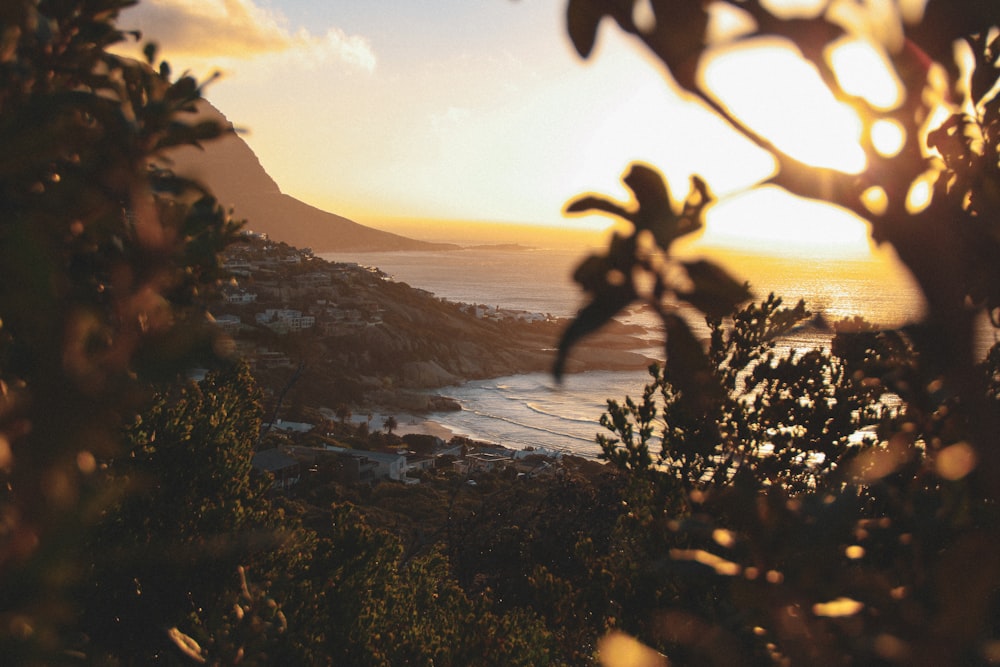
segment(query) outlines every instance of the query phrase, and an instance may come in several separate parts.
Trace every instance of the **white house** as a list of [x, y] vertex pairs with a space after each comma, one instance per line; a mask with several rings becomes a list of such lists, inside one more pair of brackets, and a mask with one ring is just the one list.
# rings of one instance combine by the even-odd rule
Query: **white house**
[[292, 309], [268, 309], [261, 313], [257, 313], [255, 317], [257, 323], [279, 332], [296, 332], [311, 328], [315, 325], [316, 320], [314, 316], [304, 315], [301, 311]]
[[227, 291], [224, 294], [224, 298], [228, 304], [244, 305], [256, 302], [257, 298], [257, 294], [242, 289]]
[[219, 315], [214, 317], [214, 324], [227, 333], [234, 333], [238, 332], [241, 326], [241, 319], [238, 315], [224, 314]]
[[396, 453], [376, 452], [361, 450], [356, 450], [328, 445], [326, 450], [345, 454], [366, 459], [376, 464], [375, 473], [375, 478], [388, 479], [399, 481], [403, 481], [406, 472], [407, 464], [405, 455]]
[[272, 477], [272, 488], [283, 490], [295, 485], [300, 480], [300, 466], [297, 460], [279, 449], [270, 449], [255, 452], [252, 464], [254, 468]]

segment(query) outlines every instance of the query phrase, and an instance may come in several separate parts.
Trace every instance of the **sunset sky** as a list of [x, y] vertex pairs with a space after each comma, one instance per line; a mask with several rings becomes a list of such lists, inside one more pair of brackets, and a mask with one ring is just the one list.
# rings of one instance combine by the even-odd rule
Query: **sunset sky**
[[[619, 179], [631, 161], [642, 160], [661, 168], [678, 198], [687, 192], [690, 173], [701, 174], [721, 201], [712, 210], [704, 242], [721, 245], [777, 244], [796, 253], [808, 248], [867, 253], [865, 224], [821, 206], [792, 201], [770, 189], [751, 190], [772, 168], [770, 158], [727, 129], [718, 119], [672, 92], [661, 72], [609, 22], [602, 29], [596, 54], [585, 63], [571, 50], [564, 26], [564, 0], [146, 0], [123, 13], [119, 24], [157, 42], [176, 72], [188, 69], [203, 78], [218, 69], [223, 77], [208, 88], [207, 97], [234, 122], [283, 191], [318, 206], [379, 228], [406, 219], [478, 220], [551, 225], [606, 225], [605, 219], [566, 219], [561, 213], [567, 201], [588, 190], [625, 198]], [[717, 68], [720, 80], [766, 113], [788, 106], [780, 97], [786, 81], [798, 81], [794, 62], [766, 63], [767, 80], [753, 81], [734, 63]], [[818, 114], [817, 125], [805, 125], [799, 112], [792, 121], [778, 117], [778, 125], [798, 128], [791, 141], [840, 164], [851, 164], [851, 124], [837, 125], [836, 114]], [[817, 100], [810, 92], [799, 99]]]

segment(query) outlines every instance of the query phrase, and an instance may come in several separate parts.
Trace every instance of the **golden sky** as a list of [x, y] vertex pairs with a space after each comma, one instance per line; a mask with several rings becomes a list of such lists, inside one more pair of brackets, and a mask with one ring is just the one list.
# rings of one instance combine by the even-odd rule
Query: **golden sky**
[[[378, 228], [406, 219], [482, 220], [548, 225], [607, 226], [608, 219], [563, 217], [564, 204], [584, 192], [598, 192], [624, 200], [620, 177], [633, 160], [660, 167], [678, 198], [687, 192], [690, 174], [701, 174], [719, 200], [710, 212], [703, 244], [804, 253], [865, 254], [869, 250], [864, 222], [819, 204], [794, 199], [771, 187], [754, 187], [772, 172], [771, 158], [728, 129], [722, 121], [672, 90], [659, 68], [609, 22], [602, 27], [596, 53], [584, 63], [571, 51], [564, 25], [565, 1], [455, 0], [394, 1], [381, 0], [144, 0], [122, 13], [122, 28], [140, 28], [178, 72], [187, 69], [204, 78], [217, 69], [224, 76], [208, 88], [207, 97], [246, 133], [245, 138], [284, 193]], [[777, 48], [719, 58], [702, 72], [741, 114], [771, 128], [775, 141], [805, 160], [850, 171], [860, 170], [857, 120], [834, 102], [800, 59]], [[892, 81], [875, 78], [876, 90], [891, 96]], [[863, 56], [855, 72], [878, 73]]]

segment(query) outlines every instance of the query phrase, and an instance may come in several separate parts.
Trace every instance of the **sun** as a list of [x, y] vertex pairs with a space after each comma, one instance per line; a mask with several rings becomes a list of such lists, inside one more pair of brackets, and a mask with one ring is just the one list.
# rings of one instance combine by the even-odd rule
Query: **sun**
[[813, 166], [833, 168], [848, 173], [859, 173], [865, 168], [865, 156], [860, 144], [862, 125], [859, 117], [848, 105], [838, 102], [812, 66], [785, 40], [761, 38], [742, 46], [722, 48], [708, 60], [702, 71], [704, 84], [730, 112], [757, 133], [771, 141], [776, 147], [795, 158]]
[[778, 255], [812, 259], [866, 257], [871, 251], [867, 224], [857, 216], [822, 202], [794, 196], [775, 186], [766, 185], [724, 199], [708, 209], [704, 234], [698, 240], [698, 244], [726, 250], [738, 250], [765, 255]]
[[[716, 49], [701, 70], [702, 83], [738, 121], [790, 156], [810, 165], [857, 175], [867, 167], [867, 158], [861, 144], [863, 123], [854, 108], [837, 100], [813, 65], [804, 59], [790, 42], [776, 38], [759, 38]], [[710, 214], [705, 241], [730, 246], [738, 242], [774, 252], [830, 254], [867, 254], [870, 250], [865, 223], [854, 215], [821, 202], [808, 202], [771, 186], [752, 188], [723, 199]], [[876, 111], [888, 111], [899, 105], [903, 90], [880, 48], [862, 39], [849, 37], [832, 44], [825, 52], [842, 90], [865, 99]], [[873, 145], [880, 154], [891, 157], [901, 149], [905, 140], [901, 127], [890, 121], [878, 121], [870, 128]], [[733, 170], [743, 166], [734, 161]]]

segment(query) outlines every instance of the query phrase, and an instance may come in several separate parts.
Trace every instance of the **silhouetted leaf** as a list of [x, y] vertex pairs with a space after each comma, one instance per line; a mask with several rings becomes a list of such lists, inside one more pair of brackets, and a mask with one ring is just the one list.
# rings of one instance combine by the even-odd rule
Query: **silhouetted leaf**
[[712, 318], [720, 318], [729, 314], [741, 303], [749, 299], [750, 295], [747, 285], [738, 281], [717, 264], [706, 260], [699, 260], [691, 262], [681, 262], [693, 284], [692, 291], [677, 291], [677, 295]]
[[623, 179], [624, 183], [632, 190], [641, 210], [657, 210], [670, 209], [670, 199], [669, 190], [660, 172], [650, 166], [639, 163], [633, 163], [628, 174]]
[[601, 211], [631, 221], [633, 217], [631, 213], [619, 205], [601, 197], [591, 196], [585, 196], [570, 203], [565, 210], [569, 213], [579, 213], [593, 211]]
[[661, 316], [666, 332], [664, 378], [682, 392], [684, 399], [694, 411], [702, 411], [719, 394], [720, 389], [713, 379], [712, 366], [703, 346], [696, 338], [685, 320], [676, 314], [661, 311]]
[[597, 330], [608, 322], [636, 298], [636, 292], [630, 283], [618, 286], [605, 285], [588, 305], [581, 309], [573, 321], [564, 332], [559, 343], [557, 356], [553, 369], [553, 375], [557, 381], [561, 381], [570, 349], [585, 336]]
[[592, 0], [570, 0], [567, 7], [567, 28], [574, 46], [580, 56], [587, 58], [590, 54], [595, 43], [599, 24], [605, 13], [604, 11], [598, 8]]
[[997, 65], [998, 48], [1000, 48], [1000, 37], [994, 39], [987, 44], [987, 35], [980, 34], [967, 38], [975, 58], [975, 67], [971, 75], [970, 90], [974, 103], [980, 103], [993, 87], [996, 82], [998, 72]]
[[699, 177], [695, 175], [691, 177], [691, 188], [685, 201], [684, 208], [677, 227], [677, 237], [691, 233], [700, 229], [703, 225], [702, 219], [704, 210], [714, 199], [709, 191], [706, 183]]
[[572, 278], [577, 283], [586, 291], [591, 293], [595, 293], [601, 289], [607, 282], [607, 273], [611, 267], [607, 256], [592, 254], [581, 263], [574, 272]]

